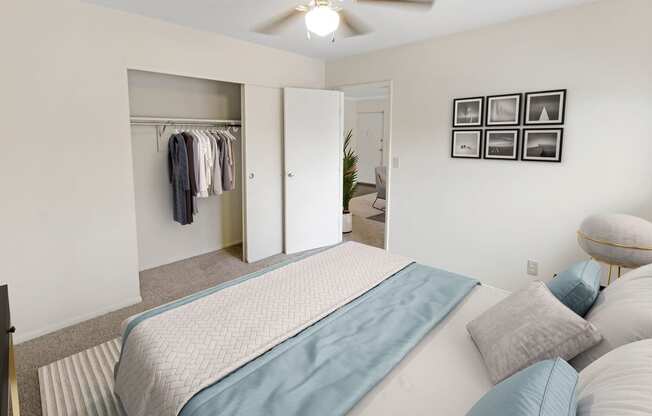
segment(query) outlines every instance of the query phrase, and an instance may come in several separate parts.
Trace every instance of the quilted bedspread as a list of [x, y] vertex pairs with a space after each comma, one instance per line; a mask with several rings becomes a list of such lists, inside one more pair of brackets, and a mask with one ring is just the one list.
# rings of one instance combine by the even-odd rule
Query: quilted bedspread
[[261, 274], [216, 291], [211, 291], [168, 305], [125, 322], [123, 326], [123, 343], [122, 354], [116, 370], [115, 390], [129, 416], [162, 415], [176, 416], [187, 402], [197, 393], [328, 315], [367, 292], [412, 263], [408, 258], [387, 253], [383, 250], [350, 242]]

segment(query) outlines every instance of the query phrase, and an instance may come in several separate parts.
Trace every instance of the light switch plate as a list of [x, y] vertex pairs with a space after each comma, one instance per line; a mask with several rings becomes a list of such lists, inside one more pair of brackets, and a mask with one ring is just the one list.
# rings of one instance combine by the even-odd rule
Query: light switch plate
[[399, 158], [397, 157], [393, 157], [392, 160], [392, 168], [396, 169], [399, 168]]
[[537, 262], [533, 260], [528, 260], [527, 265], [527, 273], [530, 275], [534, 276], [538, 276], [538, 262]]

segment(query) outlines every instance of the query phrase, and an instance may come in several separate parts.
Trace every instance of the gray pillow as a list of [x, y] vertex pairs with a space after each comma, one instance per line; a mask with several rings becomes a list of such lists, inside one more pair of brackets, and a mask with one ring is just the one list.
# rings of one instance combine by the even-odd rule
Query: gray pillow
[[482, 315], [467, 325], [467, 329], [481, 353], [492, 381], [497, 383], [517, 372], [539, 361], [559, 357], [567, 361], [601, 341], [601, 337], [595, 327], [561, 303], [550, 291], [543, 282], [533, 282], [524, 289], [512, 294], [488, 310]]

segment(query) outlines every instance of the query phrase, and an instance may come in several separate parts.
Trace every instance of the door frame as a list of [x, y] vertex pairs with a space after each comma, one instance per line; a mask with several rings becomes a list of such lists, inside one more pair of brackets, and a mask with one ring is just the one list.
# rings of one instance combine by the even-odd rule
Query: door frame
[[389, 251], [390, 249], [391, 215], [391, 206], [392, 194], [391, 190], [392, 174], [394, 167], [392, 143], [393, 139], [394, 89], [394, 83], [392, 79], [382, 79], [375, 81], [364, 82], [330, 85], [326, 88], [333, 89], [342, 91], [342, 88], [360, 86], [383, 86], [387, 85], [389, 90], [388, 105], [388, 109], [389, 115], [385, 113], [384, 117], [388, 117], [387, 121], [388, 125], [388, 134], [384, 143], [384, 148], [387, 152], [387, 159], [388, 163], [386, 191], [387, 195], [385, 207], [385, 221], [384, 244], [385, 250]]

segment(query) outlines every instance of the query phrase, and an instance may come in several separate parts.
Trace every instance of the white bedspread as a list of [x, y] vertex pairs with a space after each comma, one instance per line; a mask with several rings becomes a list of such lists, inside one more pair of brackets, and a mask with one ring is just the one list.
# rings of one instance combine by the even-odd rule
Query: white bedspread
[[299, 261], [144, 320], [131, 331], [126, 339], [116, 379], [115, 389], [129, 416], [175, 416], [193, 395], [352, 300], [358, 297], [411, 263], [410, 259], [357, 243], [347, 243]]

